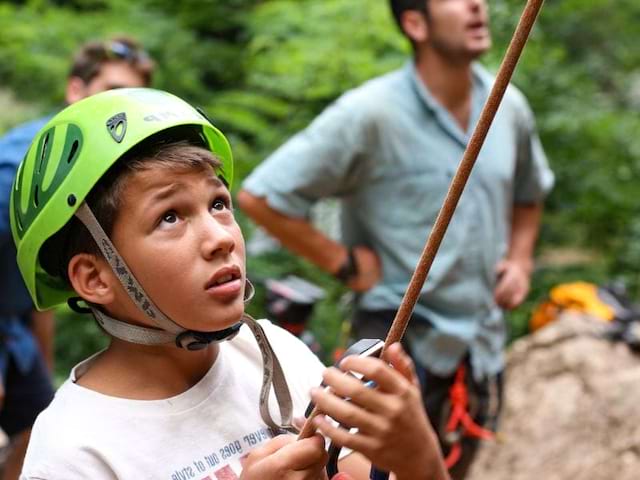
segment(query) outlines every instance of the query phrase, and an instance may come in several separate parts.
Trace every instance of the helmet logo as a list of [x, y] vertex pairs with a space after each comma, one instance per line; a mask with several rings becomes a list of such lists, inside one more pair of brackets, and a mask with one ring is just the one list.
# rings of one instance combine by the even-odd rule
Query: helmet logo
[[117, 143], [121, 143], [125, 135], [127, 127], [127, 123], [126, 114], [123, 112], [117, 114], [112, 117], [106, 122], [106, 126], [111, 136]]

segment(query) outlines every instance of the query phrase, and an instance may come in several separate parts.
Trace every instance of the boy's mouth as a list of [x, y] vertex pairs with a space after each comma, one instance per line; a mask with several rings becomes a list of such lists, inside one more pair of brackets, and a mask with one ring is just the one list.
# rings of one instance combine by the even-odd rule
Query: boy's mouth
[[235, 265], [227, 266], [220, 269], [209, 279], [205, 286], [205, 290], [221, 286], [237, 280], [240, 280], [242, 276], [240, 268]]

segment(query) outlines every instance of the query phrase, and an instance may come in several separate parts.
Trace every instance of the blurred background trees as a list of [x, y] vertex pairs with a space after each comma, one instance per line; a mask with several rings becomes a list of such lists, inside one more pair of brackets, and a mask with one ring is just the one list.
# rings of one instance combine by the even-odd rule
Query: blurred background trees
[[[0, 3], [0, 134], [20, 122], [60, 108], [71, 54], [81, 42], [119, 33], [131, 34], [143, 43], [160, 66], [153, 86], [174, 92], [203, 107], [230, 138], [238, 165], [236, 187], [247, 173], [289, 135], [300, 128], [343, 91], [406, 62], [408, 47], [391, 20], [386, 0], [220, 0], [171, 2], [164, 0], [31, 0]], [[513, 80], [527, 95], [536, 114], [543, 142], [557, 177], [556, 187], [548, 200], [540, 246], [540, 259], [529, 301], [509, 317], [514, 337], [523, 333], [532, 307], [556, 282], [580, 279], [603, 283], [616, 279], [625, 280], [633, 297], [640, 296], [640, 118], [640, 50], [635, 45], [640, 6], [636, 0], [547, 1]], [[329, 293], [314, 314], [312, 325], [322, 343], [329, 349], [336, 343], [342, 320], [347, 314], [338, 302], [345, 290], [321, 272], [281, 251], [250, 258], [248, 271], [257, 278], [295, 273], [322, 285]], [[66, 374], [71, 363], [103, 343], [92, 323], [68, 316], [63, 310], [57, 339], [60, 376]], [[521, 0], [491, 0], [490, 5], [495, 46], [482, 62], [495, 72], [525, 2]], [[260, 296], [250, 308], [260, 316]], [[240, 218], [249, 237], [252, 227]]]

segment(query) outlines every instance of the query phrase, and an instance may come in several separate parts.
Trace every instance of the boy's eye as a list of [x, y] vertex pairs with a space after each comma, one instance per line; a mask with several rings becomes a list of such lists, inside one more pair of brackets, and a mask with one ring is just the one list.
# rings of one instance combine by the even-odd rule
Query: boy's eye
[[168, 212], [163, 215], [161, 220], [164, 222], [169, 223], [171, 224], [176, 222], [177, 220], [177, 214], [174, 212]]
[[228, 208], [228, 202], [223, 198], [217, 198], [213, 201], [212, 205], [212, 209], [215, 210], [221, 211], [227, 208]]

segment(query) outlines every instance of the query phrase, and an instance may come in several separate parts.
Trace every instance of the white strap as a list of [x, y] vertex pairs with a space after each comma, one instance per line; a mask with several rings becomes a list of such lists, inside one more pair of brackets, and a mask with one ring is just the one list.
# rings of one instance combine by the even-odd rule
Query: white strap
[[107, 332], [111, 335], [122, 340], [133, 343], [145, 345], [157, 345], [175, 343], [175, 334], [170, 332], [133, 325], [113, 318], [105, 314], [94, 306], [90, 306], [91, 311], [99, 325]]
[[[260, 394], [260, 413], [263, 420], [269, 427], [277, 431], [283, 430], [298, 434], [299, 430], [292, 423], [292, 419], [293, 405], [290, 392], [280, 363], [263, 329], [258, 322], [249, 315], [245, 314], [242, 320], [251, 330], [257, 342], [263, 358], [263, 381]], [[269, 394], [273, 385], [280, 412], [281, 420], [281, 424], [276, 423], [271, 416], [268, 405]]]
[[149, 297], [134, 276], [104, 231], [86, 202], [82, 202], [75, 215], [85, 226], [91, 234], [102, 253], [130, 297], [138, 307], [162, 329], [174, 333], [174, 337], [185, 330], [162, 313]]

